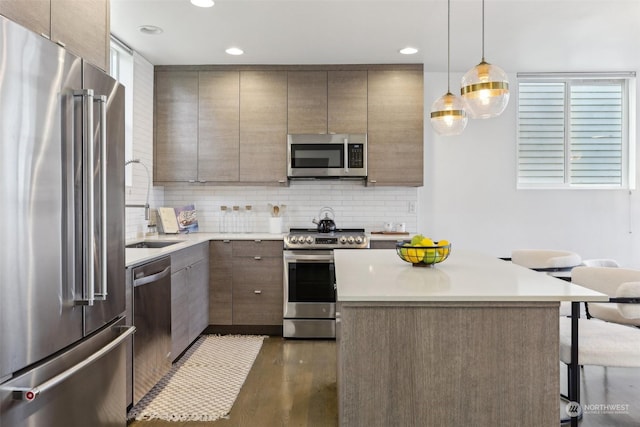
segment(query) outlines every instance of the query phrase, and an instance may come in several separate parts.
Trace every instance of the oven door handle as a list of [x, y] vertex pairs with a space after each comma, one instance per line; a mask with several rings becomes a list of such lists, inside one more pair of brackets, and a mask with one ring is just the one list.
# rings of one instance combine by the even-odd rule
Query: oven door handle
[[292, 254], [285, 254], [284, 258], [286, 262], [293, 263], [302, 261], [306, 262], [329, 263], [334, 263], [333, 254], [327, 255], [320, 255], [314, 254], [316, 255]]

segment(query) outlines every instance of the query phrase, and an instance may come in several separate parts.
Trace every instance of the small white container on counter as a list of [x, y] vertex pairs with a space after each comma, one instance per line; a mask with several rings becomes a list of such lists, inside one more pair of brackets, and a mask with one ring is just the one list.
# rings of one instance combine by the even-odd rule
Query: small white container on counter
[[268, 221], [269, 227], [269, 233], [276, 234], [281, 234], [282, 232], [282, 228], [283, 224], [282, 217], [269, 217], [269, 223]]

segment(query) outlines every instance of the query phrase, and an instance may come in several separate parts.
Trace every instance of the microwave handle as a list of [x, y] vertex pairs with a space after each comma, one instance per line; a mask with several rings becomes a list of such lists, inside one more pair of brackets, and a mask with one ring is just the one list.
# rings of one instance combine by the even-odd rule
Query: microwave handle
[[349, 166], [348, 159], [349, 161], [348, 144], [348, 138], [344, 138], [344, 170], [347, 174], [349, 171]]

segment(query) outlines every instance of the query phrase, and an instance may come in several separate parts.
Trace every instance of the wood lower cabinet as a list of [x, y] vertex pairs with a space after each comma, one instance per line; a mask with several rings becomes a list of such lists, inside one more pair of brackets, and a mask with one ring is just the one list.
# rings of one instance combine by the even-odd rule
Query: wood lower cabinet
[[282, 241], [237, 240], [233, 241], [212, 241], [210, 255], [210, 305], [209, 322], [213, 325], [282, 325], [283, 311], [283, 274]]
[[42, 35], [63, 46], [71, 52], [83, 58], [105, 71], [109, 71], [110, 32], [109, 9], [108, 0], [1, 0], [0, 5], [0, 14]]
[[233, 299], [232, 289], [233, 271], [232, 243], [230, 240], [210, 241], [209, 284], [209, 323], [213, 325], [232, 325], [233, 321], [233, 312], [232, 307]]
[[172, 303], [171, 307], [172, 341], [171, 360], [175, 361], [193, 341], [197, 339], [200, 334], [208, 325], [209, 303], [209, 244], [205, 242], [179, 251], [171, 254], [171, 265], [172, 269], [171, 282], [171, 291]]
[[411, 186], [423, 186], [423, 147], [424, 143], [423, 118], [424, 93], [423, 88], [423, 71], [419, 70], [368, 70], [368, 183], [378, 185]]
[[[372, 249], [395, 249], [396, 247], [396, 240], [375, 240], [371, 239], [369, 242], [369, 248]], [[402, 240], [402, 236], [398, 236], [398, 240]]]

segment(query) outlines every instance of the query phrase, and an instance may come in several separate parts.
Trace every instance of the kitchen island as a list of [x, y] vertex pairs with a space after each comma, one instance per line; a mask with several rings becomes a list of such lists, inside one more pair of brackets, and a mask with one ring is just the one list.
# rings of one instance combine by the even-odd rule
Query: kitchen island
[[447, 260], [433, 268], [413, 267], [398, 258], [394, 250], [356, 251], [336, 250], [334, 254], [337, 288], [337, 325], [339, 421], [342, 426], [440, 426], [457, 425], [492, 426], [501, 425], [536, 426], [558, 426], [560, 414], [559, 397], [559, 301], [604, 301], [605, 295], [490, 256], [455, 249]]

